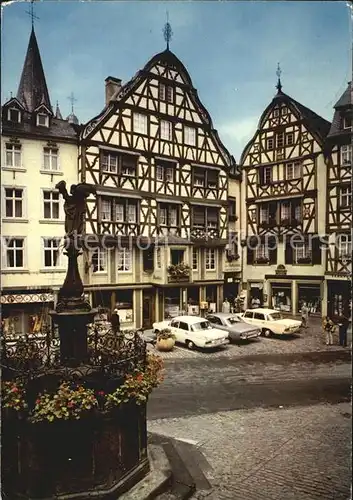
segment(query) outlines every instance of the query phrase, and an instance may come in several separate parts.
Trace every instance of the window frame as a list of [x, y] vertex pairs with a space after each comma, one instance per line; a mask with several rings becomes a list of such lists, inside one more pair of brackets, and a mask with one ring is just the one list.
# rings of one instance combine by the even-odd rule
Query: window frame
[[[107, 223], [130, 224], [139, 224], [139, 203], [135, 199], [129, 198], [121, 198], [105, 196], [101, 196], [99, 203], [99, 221], [102, 223]], [[103, 219], [102, 215], [104, 211], [103, 206], [104, 203], [109, 203], [110, 207], [109, 211], [110, 213], [110, 219]], [[134, 205], [135, 211], [135, 221], [129, 221], [129, 207]], [[117, 207], [124, 206], [124, 211], [122, 220], [117, 220]]]
[[[302, 166], [301, 162], [297, 161], [293, 161], [295, 162], [290, 162], [286, 163], [285, 168], [285, 177], [287, 181], [292, 180], [300, 179], [302, 176]], [[292, 171], [292, 175], [289, 175], [289, 167], [291, 167]]]
[[[53, 269], [57, 269], [61, 268], [63, 264], [60, 251], [60, 246], [62, 242], [62, 238], [55, 237], [49, 236], [42, 236], [41, 238], [42, 242], [41, 246], [42, 250], [42, 268], [47, 270]], [[46, 265], [46, 251], [50, 251], [51, 265]], [[50, 245], [50, 247], [46, 246], [46, 242], [54, 242], [58, 244], [56, 248]], [[53, 263], [54, 261], [54, 252], [57, 251], [57, 258], [55, 266]]]
[[173, 123], [169, 120], [162, 120], [164, 119], [160, 120], [160, 138], [163, 140], [169, 141], [169, 142], [173, 140]]
[[[340, 148], [340, 162], [342, 166], [348, 165], [349, 167], [352, 163], [352, 145], [350, 144], [348, 145], [342, 145]], [[345, 161], [345, 156], [347, 156], [347, 158]]]
[[352, 239], [350, 234], [346, 233], [344, 234], [340, 234], [338, 238], [338, 258], [341, 259], [347, 256], [352, 256]]
[[270, 251], [268, 247], [264, 243], [260, 243], [260, 244], [256, 246], [255, 251], [255, 261], [260, 260], [270, 260]]
[[[352, 193], [351, 186], [349, 183], [348, 185], [342, 186], [339, 187], [340, 193], [339, 191], [340, 201], [340, 208], [343, 209], [347, 209], [351, 207], [352, 201]], [[342, 192], [345, 191], [347, 192]]]
[[[108, 270], [108, 254], [107, 249], [102, 249], [104, 248], [97, 247], [92, 253], [91, 257], [92, 273], [96, 275], [97, 274], [107, 274]], [[95, 271], [95, 267], [97, 268]]]
[[192, 251], [192, 271], [198, 271], [199, 267], [199, 252], [198, 248], [193, 248]]
[[[26, 269], [27, 265], [27, 256], [26, 252], [27, 248], [27, 242], [25, 236], [3, 236], [3, 242], [5, 247], [5, 251], [3, 255], [3, 269], [9, 271], [14, 271], [18, 270], [22, 271]], [[22, 266], [8, 266], [8, 252], [12, 247], [8, 246], [9, 242], [16, 240], [22, 240], [22, 247], [13, 247], [14, 251], [22, 250]], [[16, 260], [14, 257], [14, 262]]]
[[[159, 202], [157, 207], [158, 211], [158, 225], [162, 227], [179, 228], [180, 222], [180, 211], [178, 206], [173, 206], [173, 204], [171, 204]], [[172, 217], [171, 216], [171, 210], [175, 210], [176, 216], [176, 224], [172, 224], [171, 221]], [[165, 222], [161, 222], [161, 217], [162, 211], [164, 212], [165, 210]]]
[[[274, 149], [275, 141], [273, 136], [266, 138], [266, 149], [268, 150], [272, 150]], [[271, 144], [270, 142], [271, 140]]]
[[148, 115], [141, 113], [137, 112], [133, 112], [133, 131], [134, 133], [138, 133], [143, 135], [147, 135], [148, 133]]
[[[43, 188], [41, 191], [42, 191], [42, 212], [43, 216], [42, 219], [46, 221], [60, 221], [61, 219], [61, 205], [60, 194], [58, 190], [54, 189]], [[53, 217], [53, 204], [57, 205], [58, 209], [58, 217]], [[46, 213], [45, 206], [48, 205], [49, 203], [50, 213], [51, 217], [46, 217], [45, 214]], [[51, 195], [49, 199], [45, 199], [45, 198], [46, 193], [47, 194]], [[53, 194], [57, 195], [57, 199], [53, 200], [52, 196]]]
[[[303, 242], [305, 243], [300, 242], [295, 245], [293, 249], [294, 257], [293, 261], [295, 265], [301, 265], [300, 259], [301, 260], [309, 260], [309, 258], [312, 263], [313, 255], [312, 249], [307, 243]], [[299, 254], [298, 256], [298, 252], [299, 250]]]
[[[36, 116], [36, 124], [37, 126], [46, 127], [48, 128], [49, 126], [49, 115], [46, 113], [42, 113], [38, 112]], [[43, 118], [43, 116], [45, 120], [43, 121], [46, 123], [40, 123], [40, 118]]]
[[[7, 111], [7, 121], [9, 121], [15, 123], [21, 123], [22, 119], [21, 118], [21, 112], [18, 108], [13, 106], [14, 107], [9, 107]], [[13, 120], [11, 117], [11, 112], [15, 112], [14, 111], [18, 113], [17, 117], [19, 118], [17, 120]]]
[[[285, 145], [288, 146], [293, 146], [294, 144], [294, 132], [287, 132], [285, 135]], [[288, 139], [292, 138], [291, 139], [291, 140]]]
[[[26, 187], [18, 186], [14, 186], [16, 187], [6, 185], [2, 186], [3, 192], [3, 215], [4, 219], [8, 219], [12, 221], [20, 221], [26, 219]], [[7, 201], [12, 200], [12, 210], [13, 214], [16, 214], [16, 201], [21, 201], [21, 216], [11, 215], [7, 215]], [[13, 190], [13, 197], [7, 197], [7, 190]], [[16, 198], [16, 191], [21, 191], [21, 198]]]
[[[206, 272], [212, 272], [216, 271], [217, 267], [216, 262], [216, 252], [214, 248], [205, 248], [205, 268]], [[213, 266], [212, 268], [212, 264], [213, 262]]]
[[[14, 168], [12, 169], [21, 168], [22, 170], [22, 144], [17, 144], [9, 142], [5, 142], [5, 164], [4, 166], [8, 168]], [[19, 165], [15, 165], [16, 161], [15, 162], [16, 155], [16, 151], [17, 149], [19, 160]], [[12, 163], [12, 164], [7, 163], [8, 155], [11, 155]]]
[[[43, 148], [43, 171], [48, 172], [59, 172], [60, 170], [59, 157], [59, 147], [45, 146]], [[50, 168], [46, 168], [45, 163], [45, 159], [48, 158]], [[53, 164], [53, 158], [56, 158], [56, 168], [52, 168]]]
[[[132, 273], [133, 271], [133, 263], [132, 248], [123, 247], [118, 249], [117, 254], [117, 272], [120, 273]], [[129, 265], [127, 269], [126, 270], [127, 264], [126, 266], [127, 261]], [[120, 266], [124, 268], [125, 269], [119, 269]]]
[[277, 149], [282, 149], [285, 145], [285, 136], [284, 132], [278, 132], [276, 138], [276, 145]]
[[184, 129], [184, 143], [189, 146], [193, 146], [196, 147], [197, 143], [197, 139], [196, 128], [194, 127], [186, 126], [185, 124]]

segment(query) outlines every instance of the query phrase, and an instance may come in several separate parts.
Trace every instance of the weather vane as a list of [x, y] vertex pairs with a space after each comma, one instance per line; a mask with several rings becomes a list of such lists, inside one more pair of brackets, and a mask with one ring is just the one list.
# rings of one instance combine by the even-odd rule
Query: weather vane
[[171, 26], [169, 22], [169, 14], [167, 10], [167, 22], [166, 22], [163, 30], [164, 38], [167, 44], [167, 50], [169, 50], [169, 43], [171, 40], [173, 34]]
[[35, 0], [31, 0], [30, 3], [30, 10], [25, 12], [31, 17], [32, 27], [33, 29], [34, 25], [34, 19], [39, 20], [40, 18], [35, 15], [34, 12], [34, 5], [33, 5]]
[[280, 93], [282, 86], [281, 82], [280, 77], [282, 73], [279, 62], [277, 65], [277, 69], [276, 74], [278, 78], [278, 81], [276, 87]]
[[74, 96], [73, 92], [72, 91], [70, 95], [67, 99], [71, 102], [71, 112], [74, 113], [74, 102], [78, 101], [77, 100]]

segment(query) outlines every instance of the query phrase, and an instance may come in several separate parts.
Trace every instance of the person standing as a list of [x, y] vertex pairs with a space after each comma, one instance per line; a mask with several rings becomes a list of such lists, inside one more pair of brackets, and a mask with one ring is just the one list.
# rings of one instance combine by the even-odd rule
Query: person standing
[[111, 320], [112, 328], [114, 333], [119, 333], [120, 331], [120, 318], [117, 307], [115, 308], [113, 312]]
[[345, 347], [347, 346], [347, 332], [349, 324], [349, 320], [347, 316], [342, 312], [338, 320], [339, 332], [339, 342], [340, 346]]
[[230, 304], [227, 298], [226, 298], [223, 303], [222, 306], [222, 313], [224, 313], [229, 314], [230, 312]]
[[326, 345], [333, 345], [333, 333], [335, 329], [335, 325], [331, 319], [327, 316], [323, 318], [323, 329], [325, 333], [326, 339]]
[[306, 304], [306, 302], [304, 302], [301, 308], [301, 314], [302, 326], [306, 329], [308, 328], [308, 324], [309, 310]]

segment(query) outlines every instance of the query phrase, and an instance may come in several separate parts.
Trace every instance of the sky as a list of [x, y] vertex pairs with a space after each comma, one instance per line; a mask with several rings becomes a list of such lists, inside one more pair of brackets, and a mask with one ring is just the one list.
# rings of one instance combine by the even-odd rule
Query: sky
[[[82, 124], [97, 115], [104, 108], [105, 78], [112, 75], [127, 82], [157, 53], [165, 49], [163, 33], [167, 9], [173, 32], [170, 48], [186, 67], [203, 105], [207, 108], [223, 142], [238, 162], [243, 149], [255, 132], [260, 116], [275, 94], [277, 62], [281, 65], [283, 91], [328, 120], [332, 119], [334, 105], [351, 79], [352, 41], [352, 11], [346, 2], [262, 1], [180, 1], [176, 2], [132, 1], [46, 1], [34, 3], [34, 12], [39, 19], [34, 23], [52, 105], [58, 100], [63, 115], [67, 116], [72, 109], [68, 97], [72, 92], [77, 100], [74, 105], [75, 113]], [[12, 2], [2, 8], [2, 71], [1, 102], [16, 94], [31, 30], [28, 2]]]

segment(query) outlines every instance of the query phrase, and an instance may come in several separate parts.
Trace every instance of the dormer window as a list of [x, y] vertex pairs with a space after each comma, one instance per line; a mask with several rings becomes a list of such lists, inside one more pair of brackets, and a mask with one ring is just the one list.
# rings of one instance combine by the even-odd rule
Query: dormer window
[[49, 116], [46, 114], [42, 113], [38, 113], [37, 116], [37, 126], [40, 126], [49, 127]]
[[8, 111], [8, 121], [14, 122], [16, 123], [20, 123], [21, 119], [21, 115], [20, 111], [16, 108], [9, 108]]
[[343, 119], [343, 128], [346, 129], [351, 129], [352, 127], [352, 120], [351, 116], [345, 116]]

